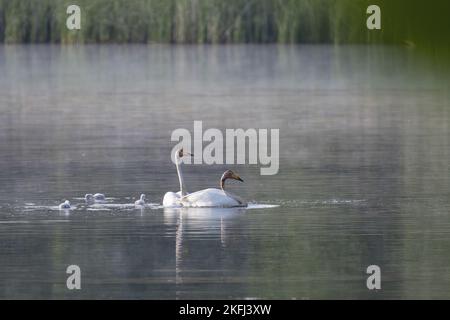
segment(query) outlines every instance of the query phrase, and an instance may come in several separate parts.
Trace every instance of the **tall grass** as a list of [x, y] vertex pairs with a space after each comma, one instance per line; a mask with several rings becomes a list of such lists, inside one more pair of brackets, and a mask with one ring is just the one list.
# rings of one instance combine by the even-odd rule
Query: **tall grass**
[[[349, 43], [381, 42], [386, 43], [448, 44], [450, 27], [450, 0], [437, 0], [430, 2], [415, 0], [239, 0], [0, 0], [0, 42], [13, 43], [44, 42], [61, 43], [84, 42], [199, 43]], [[366, 9], [369, 4], [378, 4], [382, 10], [382, 31], [368, 31], [365, 25], [367, 16]], [[66, 9], [69, 4], [78, 4], [82, 11], [82, 29], [78, 31], [71, 31], [66, 28]]]

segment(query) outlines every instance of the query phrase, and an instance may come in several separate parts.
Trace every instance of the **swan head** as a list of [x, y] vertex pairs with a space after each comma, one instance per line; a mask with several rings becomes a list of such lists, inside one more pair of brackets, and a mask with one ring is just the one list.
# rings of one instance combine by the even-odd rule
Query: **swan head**
[[141, 194], [140, 196], [140, 200], [144, 201], [145, 199], [145, 194]]
[[220, 180], [220, 185], [221, 189], [224, 189], [224, 185], [226, 180], [228, 179], [232, 179], [237, 180], [243, 182], [244, 182], [244, 180], [240, 178], [240, 176], [232, 171], [233, 170], [228, 170], [224, 172]]
[[85, 197], [85, 201], [90, 202], [94, 201], [94, 196], [91, 194], [86, 194]]
[[183, 148], [181, 148], [176, 151], [176, 157], [179, 161], [180, 160], [184, 157], [187, 156], [193, 157], [194, 155], [190, 153], [183, 150]]

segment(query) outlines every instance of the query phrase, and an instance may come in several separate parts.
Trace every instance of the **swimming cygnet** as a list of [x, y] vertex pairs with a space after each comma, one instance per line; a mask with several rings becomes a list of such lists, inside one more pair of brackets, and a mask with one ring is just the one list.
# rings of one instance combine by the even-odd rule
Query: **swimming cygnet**
[[106, 200], [105, 195], [100, 193], [97, 193], [93, 195], [94, 199], [97, 201], [104, 201]]
[[59, 205], [59, 209], [70, 209], [71, 207], [70, 202], [67, 200], [64, 201], [64, 202]]
[[105, 201], [105, 195], [100, 193], [97, 193], [93, 195], [91, 194], [86, 194], [85, 197], [85, 201], [88, 203], [100, 202]]
[[136, 201], [135, 200], [135, 205], [138, 206], [145, 206], [145, 194], [141, 194], [140, 199]]

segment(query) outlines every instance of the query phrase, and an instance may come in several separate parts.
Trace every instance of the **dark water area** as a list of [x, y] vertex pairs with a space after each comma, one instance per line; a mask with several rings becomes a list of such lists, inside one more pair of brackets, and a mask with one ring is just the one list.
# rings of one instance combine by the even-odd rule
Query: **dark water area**
[[[450, 298], [450, 185], [449, 176], [450, 124], [449, 74], [410, 48], [379, 46], [288, 46], [266, 45], [189, 46], [138, 45], [83, 46], [12, 45], [0, 47], [0, 298], [81, 298], [194, 299], [221, 298], [332, 299]], [[160, 205], [166, 191], [179, 191], [175, 165], [170, 161], [171, 133], [179, 127], [193, 131], [193, 120], [202, 120], [204, 128], [279, 128], [279, 173], [271, 176], [260, 175], [260, 165], [184, 165], [185, 181], [191, 191], [217, 186], [221, 173], [229, 167], [239, 173], [246, 183], [230, 183], [228, 189], [253, 203], [278, 206], [223, 209], [164, 209]], [[67, 265], [79, 264], [82, 274], [82, 290], [66, 289]], [[366, 289], [366, 267], [378, 264], [382, 274], [382, 290]], [[102, 192], [111, 198], [107, 205], [90, 207], [81, 199], [86, 193]], [[144, 209], [132, 206], [142, 192], [152, 204]], [[58, 210], [56, 206], [68, 198], [74, 210]]]

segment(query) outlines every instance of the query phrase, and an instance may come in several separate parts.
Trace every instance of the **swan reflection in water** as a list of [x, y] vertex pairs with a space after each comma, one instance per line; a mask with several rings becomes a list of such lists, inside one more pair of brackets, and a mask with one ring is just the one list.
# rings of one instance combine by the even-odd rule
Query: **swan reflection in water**
[[191, 232], [195, 233], [195, 236], [203, 235], [209, 238], [216, 236], [220, 241], [221, 247], [226, 247], [226, 233], [227, 225], [231, 224], [235, 218], [245, 213], [246, 209], [241, 207], [225, 208], [164, 208], [164, 223], [167, 225], [176, 225], [175, 237], [176, 241], [175, 246], [175, 283], [180, 285], [183, 281], [181, 274], [182, 270], [183, 253], [191, 251], [186, 248], [183, 239]]

